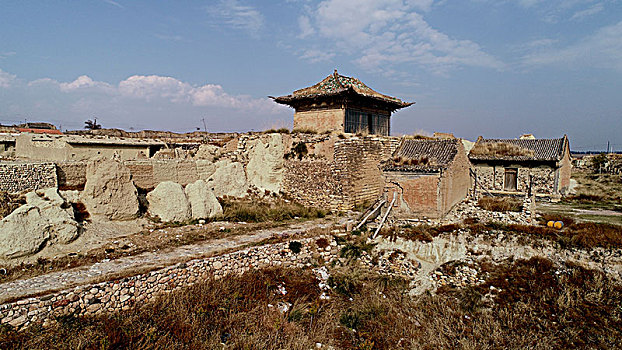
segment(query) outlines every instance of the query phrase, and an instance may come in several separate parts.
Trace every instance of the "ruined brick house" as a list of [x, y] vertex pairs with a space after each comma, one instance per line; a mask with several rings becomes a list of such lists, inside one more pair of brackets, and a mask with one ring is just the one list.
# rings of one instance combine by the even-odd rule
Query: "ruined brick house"
[[319, 133], [328, 132], [337, 132], [371, 134], [386, 136], [390, 135], [390, 121], [391, 115], [394, 111], [414, 104], [376, 92], [357, 79], [341, 75], [335, 72], [313, 86], [297, 90], [288, 96], [272, 97], [275, 102], [289, 106], [295, 109], [294, 120], [294, 129], [315, 131]]
[[470, 165], [461, 139], [404, 139], [391, 160], [387, 161], [382, 168], [389, 200], [397, 193], [397, 199], [394, 209], [394, 214], [398, 217], [410, 217], [425, 216], [431, 218], [443, 217], [451, 208], [466, 197], [470, 181], [469, 174]]
[[494, 194], [533, 194], [541, 196], [564, 195], [570, 185], [571, 163], [570, 149], [568, 139], [565, 134], [561, 139], [538, 139], [532, 138], [510, 139], [487, 139], [479, 138], [469, 153], [469, 158], [473, 167], [473, 185], [476, 191], [482, 191]]

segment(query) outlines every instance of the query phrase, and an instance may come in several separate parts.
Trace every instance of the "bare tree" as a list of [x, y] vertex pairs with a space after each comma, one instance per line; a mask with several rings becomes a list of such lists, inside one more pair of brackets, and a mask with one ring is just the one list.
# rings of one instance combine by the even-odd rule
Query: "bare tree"
[[97, 122], [97, 118], [94, 118], [94, 120], [90, 120], [90, 119], [85, 121], [85, 129], [95, 130], [96, 129], [101, 129], [101, 124], [98, 124]]

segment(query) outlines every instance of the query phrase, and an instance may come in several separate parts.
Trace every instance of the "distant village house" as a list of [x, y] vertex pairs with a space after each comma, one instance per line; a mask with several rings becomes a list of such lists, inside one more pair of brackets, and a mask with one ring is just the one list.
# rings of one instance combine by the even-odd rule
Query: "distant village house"
[[570, 148], [568, 139], [565, 134], [563, 138], [555, 139], [537, 139], [532, 136], [527, 136], [520, 139], [487, 139], [479, 138], [469, 153], [469, 158], [473, 166], [473, 170], [475, 191], [483, 191], [495, 194], [515, 194], [560, 195], [566, 194], [570, 184], [571, 166]]

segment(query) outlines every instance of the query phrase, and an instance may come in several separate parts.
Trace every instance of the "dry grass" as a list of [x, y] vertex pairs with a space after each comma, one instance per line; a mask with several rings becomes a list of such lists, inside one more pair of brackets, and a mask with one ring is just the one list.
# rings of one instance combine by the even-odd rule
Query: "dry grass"
[[618, 175], [604, 174], [595, 174], [588, 171], [573, 169], [572, 178], [576, 180], [578, 184], [575, 195], [565, 198], [565, 202], [587, 204], [600, 207], [604, 206], [621, 209], [622, 207], [622, 176]]
[[[231, 348], [236, 349], [313, 349], [317, 343], [341, 349], [494, 349], [517, 348], [620, 348], [622, 344], [622, 310], [618, 301], [622, 299], [622, 290], [603, 274], [572, 265], [556, 268], [548, 259], [534, 258], [527, 261], [507, 262], [499, 265], [487, 264], [481, 267], [490, 276], [483, 285], [461, 289], [442, 288], [435, 295], [427, 294], [414, 298], [407, 295], [407, 283], [403, 280], [379, 276], [355, 267], [345, 267], [332, 271], [329, 283], [333, 288], [330, 300], [321, 300], [317, 281], [309, 271], [275, 269], [250, 272], [238, 277], [207, 281], [171, 294], [141, 308], [117, 314], [78, 318], [70, 316], [60, 318], [58, 323], [47, 330], [34, 326], [19, 334], [7, 327], [0, 328], [0, 348], [33, 349], [112, 349], [116, 348], [159, 349]], [[289, 311], [281, 313], [276, 308], [283, 301], [291, 304]], [[276, 292], [279, 283], [287, 289], [287, 295]]]
[[223, 219], [228, 221], [239, 222], [280, 222], [293, 219], [307, 219], [322, 218], [326, 216], [329, 212], [325, 210], [316, 208], [309, 208], [294, 202], [282, 200], [275, 200], [271, 202], [260, 202], [249, 199], [225, 199], [221, 201], [223, 212]]
[[450, 232], [460, 229], [460, 225], [454, 224], [435, 226], [425, 224], [423, 225], [408, 225], [397, 227], [393, 226], [384, 229], [380, 231], [380, 235], [394, 240], [398, 237], [411, 241], [417, 241], [430, 242], [441, 233]]
[[261, 133], [268, 134], [274, 133], [289, 134], [290, 132], [291, 131], [287, 128], [283, 127], [283, 128], [274, 129], [274, 128], [267, 130], [266, 130]]
[[[540, 244], [542, 239], [558, 243], [563, 248], [570, 248], [591, 249], [596, 247], [617, 249], [622, 248], [622, 226], [604, 223], [586, 222], [575, 223], [573, 219], [565, 217], [548, 215], [550, 216], [544, 216], [540, 225], [527, 225], [492, 223], [483, 224], [477, 223], [466, 225], [467, 229], [476, 234], [501, 231], [510, 234], [533, 239], [533, 243]], [[547, 227], [546, 222], [550, 220], [564, 222], [565, 226], [560, 230]]]
[[507, 211], [520, 212], [522, 209], [522, 201], [518, 199], [507, 197], [495, 197], [483, 196], [478, 201], [478, 206], [485, 210], [491, 211], [502, 212], [509, 212]]
[[292, 134], [300, 133], [303, 134], [317, 134], [317, 130], [310, 128], [296, 128], [291, 131]]
[[477, 156], [505, 157], [520, 157], [518, 156], [533, 157], [534, 155], [534, 151], [526, 149], [516, 145], [508, 143], [502, 142], [484, 142], [482, 143], [476, 143], [470, 152], [470, 155]]
[[404, 165], [408, 166], [409, 165], [413, 166], [420, 165], [424, 166], [425, 165], [434, 165], [430, 158], [426, 156], [421, 156], [417, 158], [406, 158], [399, 156], [395, 157], [391, 160], [393, 165], [398, 166]]

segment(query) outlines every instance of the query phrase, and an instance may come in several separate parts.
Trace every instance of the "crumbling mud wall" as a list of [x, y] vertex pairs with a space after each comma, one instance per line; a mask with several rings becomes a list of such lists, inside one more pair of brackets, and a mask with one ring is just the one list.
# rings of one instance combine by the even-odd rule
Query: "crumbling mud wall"
[[336, 210], [344, 210], [351, 209], [357, 205], [374, 201], [381, 196], [385, 185], [380, 166], [381, 162], [390, 158], [392, 154], [399, 145], [399, 138], [391, 137], [354, 137], [341, 139], [334, 136], [323, 136], [322, 141], [313, 140], [293, 141], [293, 146], [298, 142], [304, 142], [311, 151], [302, 160], [294, 157], [286, 162], [283, 186], [283, 192], [306, 205], [313, 206], [319, 206]]
[[56, 187], [57, 185], [56, 165], [53, 163], [29, 162], [2, 162], [0, 165], [0, 190], [13, 193], [25, 191], [30, 191], [43, 188]]
[[[131, 173], [131, 179], [140, 191], [152, 191], [160, 182], [171, 181], [183, 186], [204, 179], [218, 195], [245, 196], [249, 191], [260, 194], [281, 193], [306, 205], [339, 210], [350, 209], [357, 205], [376, 200], [383, 193], [384, 181], [380, 167], [382, 161], [388, 159], [399, 145], [399, 138], [370, 136], [360, 137], [342, 137], [326, 134], [242, 134], [220, 147], [212, 145], [201, 145], [195, 154], [184, 153], [183, 157], [171, 159], [141, 159], [121, 160]], [[58, 187], [63, 190], [83, 190], [86, 182], [86, 161], [57, 161], [51, 181], [44, 184], [39, 181], [38, 188], [42, 186]]]

